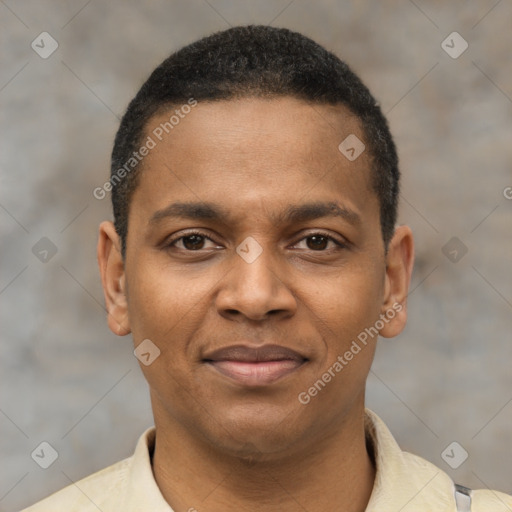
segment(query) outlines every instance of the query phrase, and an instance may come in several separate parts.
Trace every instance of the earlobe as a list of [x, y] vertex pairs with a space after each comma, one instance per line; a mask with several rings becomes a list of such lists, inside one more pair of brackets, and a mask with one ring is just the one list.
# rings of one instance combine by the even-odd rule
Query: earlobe
[[112, 222], [107, 221], [100, 223], [97, 251], [97, 256], [101, 277], [107, 311], [108, 311], [107, 319], [110, 330], [121, 337], [131, 332], [128, 313], [128, 307], [126, 293], [126, 286], [124, 264], [120, 249], [120, 242], [119, 237]]
[[384, 337], [393, 337], [398, 335], [402, 331], [405, 326], [407, 317], [407, 298], [412, 272], [414, 261], [414, 245], [412, 233], [409, 227], [405, 226], [398, 226], [389, 244], [388, 251], [386, 258], [386, 270], [384, 291], [381, 315], [384, 321], [384, 326], [380, 331], [380, 335]]

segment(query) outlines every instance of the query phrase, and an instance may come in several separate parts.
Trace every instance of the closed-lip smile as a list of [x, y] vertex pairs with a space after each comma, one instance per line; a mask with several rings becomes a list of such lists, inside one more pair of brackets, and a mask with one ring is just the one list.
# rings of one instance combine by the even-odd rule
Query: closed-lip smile
[[247, 386], [266, 386], [293, 372], [302, 366], [308, 359], [297, 352], [291, 349], [278, 345], [251, 346], [239, 344], [218, 349], [205, 355], [202, 360], [218, 372], [234, 381]]

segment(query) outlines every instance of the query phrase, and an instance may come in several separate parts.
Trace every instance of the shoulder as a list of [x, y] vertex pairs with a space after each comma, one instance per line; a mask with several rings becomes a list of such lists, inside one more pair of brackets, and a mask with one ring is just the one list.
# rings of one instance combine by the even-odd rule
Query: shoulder
[[[456, 487], [451, 477], [440, 468], [420, 456], [402, 450], [383, 421], [373, 412], [366, 408], [365, 429], [375, 458], [377, 470], [374, 490], [368, 511], [387, 509], [402, 510], [401, 512], [423, 510], [456, 511]], [[485, 489], [471, 491], [471, 512], [512, 512], [512, 496], [496, 491]], [[394, 506], [384, 506], [390, 503]]]
[[[470, 512], [512, 512], [512, 496], [499, 491], [488, 489], [475, 489], [471, 491], [472, 508]], [[413, 475], [416, 469], [420, 471], [426, 468], [430, 469], [431, 473], [437, 477], [441, 476], [445, 483], [450, 482], [450, 487], [455, 485], [452, 479], [443, 471], [428, 461], [419, 456], [407, 452], [403, 452], [404, 458]]]
[[120, 510], [126, 512], [146, 509], [155, 511], [160, 510], [167, 511], [171, 510], [161, 494], [153, 476], [151, 464], [151, 455], [155, 441], [156, 432], [154, 427], [149, 427], [139, 438], [133, 455], [123, 460], [69, 485], [61, 490], [30, 507], [26, 508], [21, 512], [53, 512], [57, 511], [76, 512], [112, 512]]
[[123, 493], [127, 481], [131, 457], [112, 465], [73, 483], [39, 502], [23, 510], [22, 512], [54, 512], [58, 510], [65, 510], [69, 512], [79, 511], [83, 512], [103, 510], [107, 510], [109, 504], [118, 502]]
[[[442, 470], [428, 461], [416, 455], [406, 452], [402, 452], [407, 466], [413, 479], [417, 475], [423, 475], [426, 468], [432, 476], [430, 488], [430, 497], [434, 497], [441, 502], [448, 504], [455, 492], [455, 484], [451, 478]], [[512, 496], [499, 491], [488, 489], [472, 489], [470, 493], [471, 495], [471, 512], [512, 512]]]
[[490, 490], [474, 490], [472, 493], [472, 512], [512, 512], [512, 496], [498, 491]]

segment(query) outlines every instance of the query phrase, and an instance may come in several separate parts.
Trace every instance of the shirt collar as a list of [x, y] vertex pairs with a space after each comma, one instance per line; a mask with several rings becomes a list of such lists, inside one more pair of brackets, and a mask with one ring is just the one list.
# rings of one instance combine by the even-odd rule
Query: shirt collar
[[121, 510], [128, 512], [138, 512], [142, 510], [150, 510], [153, 512], [173, 512], [173, 510], [164, 498], [155, 480], [151, 464], [151, 457], [154, 449], [156, 433], [155, 427], [150, 427], [139, 438], [135, 451], [132, 457], [129, 470], [125, 501]]
[[[453, 482], [444, 472], [432, 464], [421, 458], [402, 451], [383, 421], [371, 410], [365, 409], [365, 433], [368, 446], [373, 453], [376, 470], [376, 475], [373, 490], [365, 512], [416, 512], [420, 510], [442, 512], [452, 512], [456, 509], [453, 494]], [[122, 510], [128, 512], [144, 510], [151, 510], [155, 512], [172, 512], [170, 505], [166, 502], [155, 481], [151, 464], [151, 457], [154, 447], [156, 431], [152, 426], [144, 432], [139, 439], [129, 467], [125, 502]]]
[[373, 490], [365, 512], [382, 512], [383, 510], [393, 512], [414, 512], [423, 511], [450, 512], [456, 511], [454, 497], [454, 484], [446, 473], [421, 457], [402, 451], [384, 422], [371, 410], [365, 409], [365, 432], [367, 440], [373, 448], [376, 468], [376, 474]]

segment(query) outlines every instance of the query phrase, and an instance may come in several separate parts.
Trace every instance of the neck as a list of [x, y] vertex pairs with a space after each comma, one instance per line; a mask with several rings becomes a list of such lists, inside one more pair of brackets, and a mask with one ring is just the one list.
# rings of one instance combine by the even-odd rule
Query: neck
[[224, 512], [231, 510], [253, 510], [256, 506], [269, 512], [328, 511], [363, 512], [369, 500], [375, 477], [375, 468], [366, 447], [364, 428], [364, 405], [357, 412], [327, 435], [323, 435], [299, 451], [273, 460], [251, 460], [221, 453], [215, 447], [196, 436], [178, 423], [155, 420], [157, 432], [153, 463], [155, 479], [164, 497], [175, 512], [193, 511]]

